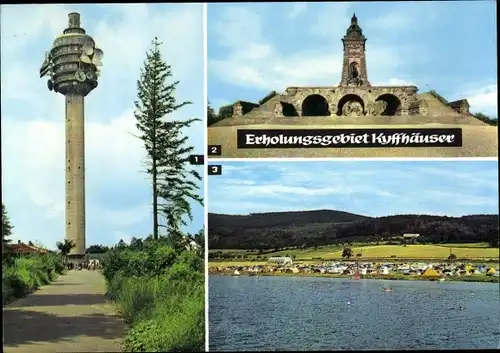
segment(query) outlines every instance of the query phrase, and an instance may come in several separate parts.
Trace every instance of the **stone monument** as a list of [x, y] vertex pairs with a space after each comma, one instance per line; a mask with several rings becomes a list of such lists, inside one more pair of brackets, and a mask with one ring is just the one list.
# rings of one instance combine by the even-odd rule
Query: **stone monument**
[[[418, 88], [412, 85], [402, 86], [371, 86], [368, 77], [365, 38], [355, 13], [351, 19], [351, 23], [342, 39], [343, 47], [343, 59], [340, 83], [336, 86], [318, 87], [288, 87], [285, 92], [274, 94], [261, 104], [244, 102], [248, 107], [253, 104], [252, 109], [243, 109], [243, 101], [238, 101], [231, 106], [232, 117], [220, 121], [213, 126], [275, 123], [282, 124], [302, 124], [307, 125], [309, 120], [326, 124], [358, 124], [362, 125], [383, 124], [426, 124], [431, 123], [484, 125], [469, 113], [469, 104], [465, 99], [449, 102], [434, 91], [417, 94]], [[302, 117], [315, 117], [315, 119], [302, 119]]]

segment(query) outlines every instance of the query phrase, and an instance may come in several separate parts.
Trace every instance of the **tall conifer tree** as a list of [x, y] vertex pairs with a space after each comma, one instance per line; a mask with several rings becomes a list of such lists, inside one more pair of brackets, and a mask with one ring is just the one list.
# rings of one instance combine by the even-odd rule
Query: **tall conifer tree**
[[12, 240], [8, 238], [12, 235], [12, 233], [13, 227], [4, 204], [2, 203], [2, 223], [1, 227], [2, 235], [2, 253], [4, 253], [4, 245], [5, 245], [9, 244]]
[[151, 175], [153, 196], [153, 238], [158, 240], [159, 230], [159, 219], [162, 214], [166, 222], [165, 226], [172, 237], [178, 236], [181, 225], [185, 224], [184, 215], [192, 219], [190, 201], [193, 200], [202, 204], [203, 200], [199, 194], [197, 181], [201, 180], [200, 174], [189, 165], [189, 156], [194, 148], [188, 144], [188, 137], [183, 135], [183, 129], [201, 119], [193, 118], [182, 121], [176, 120], [171, 114], [192, 102], [186, 101], [178, 104], [175, 97], [175, 90], [180, 81], [168, 82], [172, 76], [171, 67], [162, 58], [160, 48], [161, 44], [156, 37], [152, 42], [152, 48], [146, 55], [146, 60], [137, 84], [138, 88], [138, 99], [135, 103], [136, 111], [137, 127], [140, 133], [139, 138], [144, 142], [147, 158], [147, 173]]

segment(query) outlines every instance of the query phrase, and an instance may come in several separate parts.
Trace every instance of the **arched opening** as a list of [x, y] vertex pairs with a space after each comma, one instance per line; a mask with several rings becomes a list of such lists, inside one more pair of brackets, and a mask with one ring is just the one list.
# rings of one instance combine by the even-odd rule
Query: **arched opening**
[[340, 116], [345, 115], [343, 116], [352, 115], [363, 115], [364, 113], [365, 106], [362, 98], [357, 95], [353, 94], [348, 94], [343, 96], [338, 103], [337, 108], [337, 115]]
[[281, 102], [283, 116], [288, 117], [293, 117], [298, 116], [298, 114], [293, 104], [287, 103], [285, 102]]
[[385, 116], [389, 116], [400, 115], [401, 106], [401, 102], [398, 97], [392, 94], [383, 94], [376, 99], [376, 101], [383, 101], [387, 103], [387, 105], [385, 109], [382, 113], [381, 115]]
[[329, 105], [325, 98], [322, 96], [317, 94], [313, 94], [305, 98], [302, 104], [302, 116], [330, 116]]

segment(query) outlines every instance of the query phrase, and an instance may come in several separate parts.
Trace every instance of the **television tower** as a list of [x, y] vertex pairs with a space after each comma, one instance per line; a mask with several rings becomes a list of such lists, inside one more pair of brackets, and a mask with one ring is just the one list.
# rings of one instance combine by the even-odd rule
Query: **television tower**
[[63, 94], [65, 98], [66, 156], [65, 166], [66, 212], [66, 239], [71, 240], [75, 245], [69, 255], [71, 262], [76, 263], [82, 262], [86, 260], [85, 223], [85, 176], [84, 111], [84, 97], [97, 87], [103, 55], [102, 50], [95, 47], [95, 42], [80, 26], [80, 13], [69, 13], [68, 27], [54, 40], [52, 48], [46, 53], [45, 60], [40, 70], [40, 77], [49, 76], [47, 84], [49, 90]]

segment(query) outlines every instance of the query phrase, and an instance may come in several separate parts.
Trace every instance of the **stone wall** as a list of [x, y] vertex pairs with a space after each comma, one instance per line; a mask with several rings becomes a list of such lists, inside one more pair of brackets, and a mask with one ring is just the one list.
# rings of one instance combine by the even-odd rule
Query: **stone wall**
[[291, 87], [287, 88], [286, 93], [283, 97], [282, 101], [293, 105], [299, 116], [302, 116], [302, 106], [305, 99], [312, 95], [320, 95], [327, 101], [331, 114], [335, 115], [339, 108], [339, 103], [344, 96], [349, 95], [356, 95], [363, 101], [364, 107], [375, 102], [379, 97], [385, 94], [390, 94], [395, 96], [400, 100], [401, 104], [400, 115], [409, 115], [409, 108], [411, 104], [417, 101], [416, 93], [418, 88], [414, 86], [406, 86], [402, 87]]
[[457, 112], [457, 113], [466, 115], [469, 114], [469, 110], [470, 106], [467, 100], [466, 99], [462, 99], [460, 100], [459, 100], [451, 102], [448, 103], [448, 106]]
[[259, 107], [259, 105], [255, 103], [243, 101], [238, 101], [233, 104], [233, 116], [241, 116], [246, 114], [253, 110], [255, 108]]

